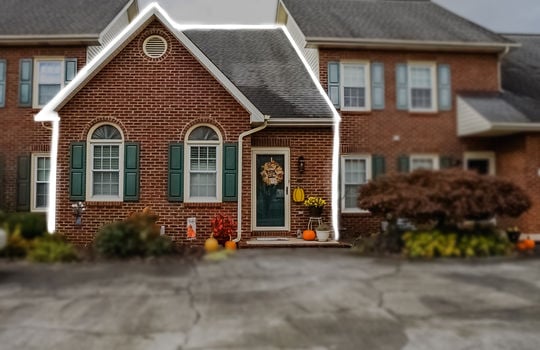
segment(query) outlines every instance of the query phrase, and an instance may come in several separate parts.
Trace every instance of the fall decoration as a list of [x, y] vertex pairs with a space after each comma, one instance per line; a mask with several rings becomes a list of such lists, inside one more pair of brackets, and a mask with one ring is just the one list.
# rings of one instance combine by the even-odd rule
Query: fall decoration
[[305, 198], [305, 194], [303, 189], [299, 187], [296, 187], [293, 192], [293, 201], [299, 203], [303, 202]]
[[523, 240], [523, 243], [527, 250], [533, 250], [535, 247], [535, 241], [533, 240], [528, 236], [527, 239]]
[[311, 207], [323, 207], [325, 204], [326, 206], [326, 201], [321, 197], [307, 197], [309, 198], [304, 201], [304, 206]]
[[307, 241], [311, 241], [315, 240], [316, 236], [316, 235], [315, 231], [311, 230], [304, 230], [303, 233], [303, 239]]
[[212, 237], [216, 238], [220, 244], [224, 245], [225, 243], [233, 234], [235, 232], [236, 226], [235, 222], [230, 218], [222, 214], [217, 214], [211, 221]]
[[208, 253], [210, 253], [215, 252], [219, 250], [219, 244], [217, 240], [212, 236], [210, 238], [206, 239], [204, 246], [205, 251]]
[[272, 158], [271, 161], [266, 163], [262, 166], [262, 170], [260, 174], [264, 183], [269, 186], [277, 185], [283, 181], [284, 173], [282, 167], [275, 161]]
[[237, 248], [236, 242], [233, 241], [231, 237], [230, 237], [228, 241], [225, 242], [225, 249], [228, 250], [236, 250]]

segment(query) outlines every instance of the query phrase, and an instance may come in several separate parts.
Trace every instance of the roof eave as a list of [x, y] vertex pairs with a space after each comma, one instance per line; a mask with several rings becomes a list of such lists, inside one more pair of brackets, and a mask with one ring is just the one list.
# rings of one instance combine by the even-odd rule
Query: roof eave
[[346, 38], [324, 37], [306, 37], [306, 47], [319, 48], [363, 48], [412, 50], [423, 51], [457, 51], [480, 52], [503, 52], [509, 48], [514, 47], [520, 47], [522, 44], [510, 42], [504, 43], [468, 42], [423, 41], [411, 40], [363, 39], [365, 38]]
[[281, 127], [330, 127], [334, 125], [335, 119], [331, 117], [273, 117], [268, 121], [268, 126]]
[[0, 35], [0, 44], [5, 45], [99, 45], [99, 34], [71, 34], [67, 35]]

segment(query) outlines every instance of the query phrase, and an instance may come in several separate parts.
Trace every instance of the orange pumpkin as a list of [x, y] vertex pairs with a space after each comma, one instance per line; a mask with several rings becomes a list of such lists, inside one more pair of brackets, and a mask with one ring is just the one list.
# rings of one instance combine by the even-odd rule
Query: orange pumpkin
[[523, 252], [528, 250], [529, 248], [528, 249], [528, 244], [523, 240], [521, 241], [519, 241], [516, 246], [519, 251]]
[[303, 239], [307, 241], [311, 241], [315, 240], [316, 236], [316, 235], [315, 231], [311, 230], [307, 230], [303, 231]]
[[215, 252], [219, 250], [219, 244], [217, 240], [211, 236], [211, 237], [206, 240], [204, 246], [205, 251], [208, 253]]
[[527, 239], [523, 240], [523, 243], [526, 248], [526, 249], [531, 250], [535, 248], [535, 241], [531, 239], [529, 238], [531, 237], [527, 237]]
[[225, 249], [228, 250], [236, 250], [237, 248], [236, 242], [235, 242], [231, 240], [225, 242]]

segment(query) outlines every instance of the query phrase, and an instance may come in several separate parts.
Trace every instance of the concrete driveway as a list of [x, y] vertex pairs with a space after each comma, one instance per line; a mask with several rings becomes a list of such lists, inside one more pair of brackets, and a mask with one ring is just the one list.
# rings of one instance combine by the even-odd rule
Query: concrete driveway
[[50, 266], [0, 262], [0, 349], [8, 350], [159, 349], [402, 349], [410, 350], [467, 349], [535, 349], [540, 349], [540, 259], [416, 262], [388, 259], [361, 258], [344, 249], [269, 249], [265, 250], [244, 250], [223, 262], [187, 262], [176, 258], [156, 262], [136, 261], [117, 263], [86, 263]]

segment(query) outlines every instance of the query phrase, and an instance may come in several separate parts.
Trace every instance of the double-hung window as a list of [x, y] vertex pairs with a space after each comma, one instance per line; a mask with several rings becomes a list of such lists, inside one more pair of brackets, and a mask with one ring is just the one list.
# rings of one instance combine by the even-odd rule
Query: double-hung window
[[122, 191], [123, 179], [121, 175], [123, 172], [123, 138], [121, 132], [114, 126], [107, 124], [103, 124], [92, 130], [89, 142], [89, 159], [90, 181], [87, 182], [87, 193], [90, 193], [90, 200], [99, 200], [118, 201], [122, 200]]
[[219, 134], [214, 128], [205, 125], [198, 126], [189, 132], [187, 139], [186, 156], [186, 166], [188, 170], [188, 176], [185, 177], [187, 193], [186, 201], [197, 202], [216, 202], [221, 200], [221, 187], [219, 186], [221, 178], [220, 170], [221, 139]]
[[[34, 59], [33, 70], [33, 90], [32, 94], [33, 98], [32, 104], [35, 109], [43, 106], [49, 102], [63, 87], [73, 79], [77, 71], [77, 60], [74, 58], [52, 57], [39, 57]], [[32, 85], [31, 79], [26, 80], [25, 76], [31, 75], [31, 69], [30, 71], [27, 64], [21, 65], [21, 84], [27, 86]], [[22, 60], [31, 62], [31, 59]], [[27, 98], [25, 94], [24, 98]], [[27, 91], [23, 89], [22, 91]]]
[[341, 168], [341, 206], [343, 212], [361, 212], [357, 205], [359, 188], [371, 179], [371, 156], [351, 155], [346, 155], [342, 157]]
[[435, 68], [435, 64], [409, 64], [409, 92], [411, 110], [424, 111], [432, 111], [436, 110]]
[[439, 155], [410, 155], [410, 171], [419, 170], [417, 169], [437, 170], [440, 168]]
[[342, 77], [341, 92], [342, 99], [341, 104], [341, 110], [370, 110], [369, 81], [369, 63], [341, 63], [341, 75]]
[[50, 164], [50, 156], [47, 154], [43, 154], [32, 154], [32, 177], [31, 200], [31, 207], [32, 211], [46, 211], [48, 206], [49, 188]]

